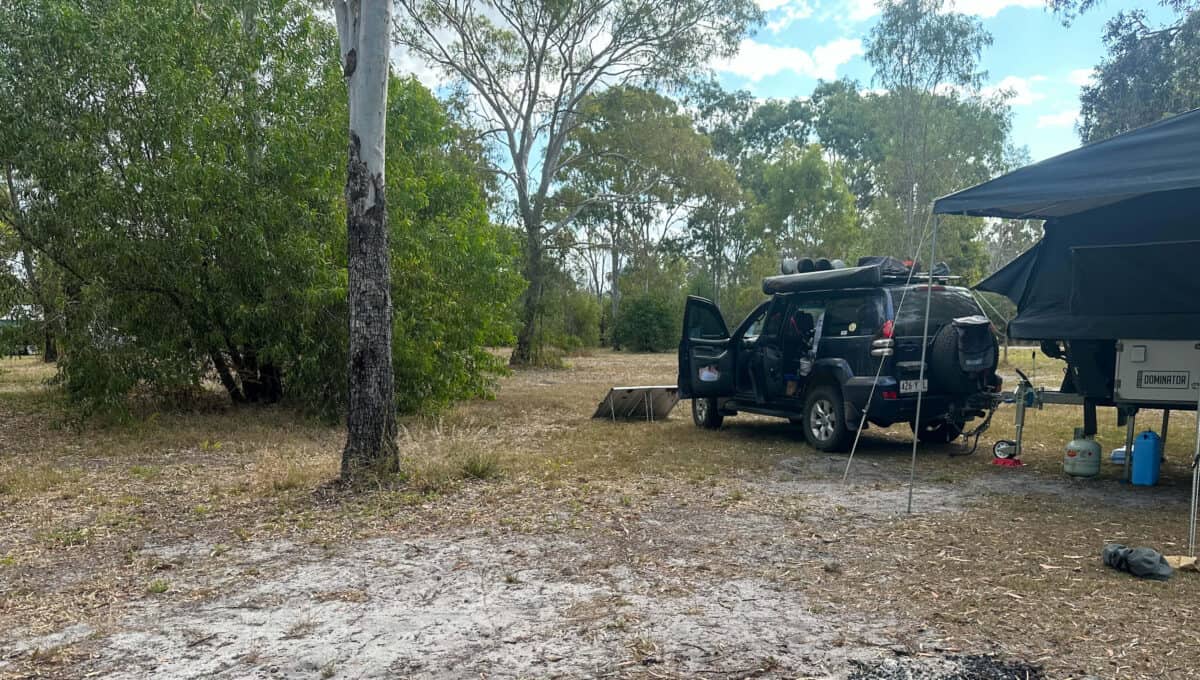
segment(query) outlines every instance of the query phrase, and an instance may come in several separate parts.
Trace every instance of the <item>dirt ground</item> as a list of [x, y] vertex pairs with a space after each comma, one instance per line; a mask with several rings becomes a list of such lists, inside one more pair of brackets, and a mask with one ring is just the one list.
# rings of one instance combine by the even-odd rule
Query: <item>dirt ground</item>
[[[341, 430], [274, 408], [233, 409], [202, 399], [187, 413], [147, 408], [125, 424], [74, 421], [43, 382], [49, 371], [30, 359], [0, 362], [0, 677], [192, 678], [591, 677], [672, 678], [1196, 678], [1200, 574], [1178, 573], [1168, 582], [1145, 582], [1103, 567], [1098, 554], [1107, 541], [1147, 545], [1175, 555], [1185, 550], [1194, 417], [1173, 416], [1163, 483], [1154, 489], [1125, 487], [1111, 464], [1097, 480], [1075, 480], [1061, 474], [1061, 450], [1080, 414], [1064, 406], [1030, 414], [1028, 466], [1014, 470], [989, 464], [992, 440], [1011, 436], [1011, 410], [1003, 410], [973, 456], [960, 444], [922, 450], [917, 461], [912, 514], [907, 513], [910, 447], [906, 429], [868, 430], [854, 458], [812, 452], [787, 422], [739, 416], [714, 433], [693, 427], [686, 401], [663, 423], [591, 421], [590, 416], [610, 385], [674, 383], [673, 356], [600, 353], [572, 360], [569, 370], [524, 371], [503, 379], [496, 400], [466, 403], [439, 418], [406, 420], [401, 439], [407, 478], [354, 494], [334, 489]], [[1106, 449], [1121, 445], [1121, 432], [1109, 421], [1100, 435]], [[1039, 380], [1052, 384], [1057, 368], [1042, 356]]]

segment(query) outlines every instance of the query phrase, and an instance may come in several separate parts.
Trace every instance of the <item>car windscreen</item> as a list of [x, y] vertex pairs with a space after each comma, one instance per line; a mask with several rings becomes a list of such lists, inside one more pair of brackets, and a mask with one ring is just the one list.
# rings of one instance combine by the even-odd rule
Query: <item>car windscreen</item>
[[[983, 314], [982, 310], [969, 291], [961, 288], [946, 288], [934, 286], [930, 303], [929, 333], [932, 335], [943, 326], [956, 318]], [[895, 313], [895, 324], [894, 335], [898, 337], [913, 336], [922, 336], [924, 328], [927, 288], [923, 286], [914, 286], [907, 289], [899, 288], [891, 289], [892, 303]]]

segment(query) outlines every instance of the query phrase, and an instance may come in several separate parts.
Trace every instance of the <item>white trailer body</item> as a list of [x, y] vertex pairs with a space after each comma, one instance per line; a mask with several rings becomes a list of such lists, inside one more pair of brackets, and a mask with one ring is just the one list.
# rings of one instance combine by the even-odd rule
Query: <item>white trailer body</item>
[[1194, 408], [1200, 398], [1200, 342], [1194, 341], [1126, 339], [1118, 341], [1114, 391], [1115, 401], [1130, 403], [1172, 405]]

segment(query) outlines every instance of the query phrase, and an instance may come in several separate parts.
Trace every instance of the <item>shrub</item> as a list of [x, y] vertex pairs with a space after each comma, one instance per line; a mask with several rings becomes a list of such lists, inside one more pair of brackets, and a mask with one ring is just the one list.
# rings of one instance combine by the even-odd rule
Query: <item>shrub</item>
[[[0, 27], [6, 59], [29, 69], [0, 69], [0, 92], [14, 93], [0, 110], [0, 147], [27, 186], [25, 223], [47, 258], [70, 271], [59, 302], [64, 326], [59, 381], [82, 410], [122, 413], [133, 396], [187, 393], [207, 379], [218, 379], [234, 402], [285, 401], [334, 418], [345, 409], [348, 344], [345, 203], [347, 103], [335, 32], [306, 1], [268, 0], [257, 14], [258, 30], [244, 31], [242, 2], [218, 0], [203, 5], [177, 0], [140, 5], [133, 22], [129, 3], [93, 3], [86, 12], [36, 0], [0, 1]], [[476, 153], [430, 91], [413, 79], [394, 78], [389, 86], [386, 172], [391, 254], [396, 408], [427, 412], [488, 391], [502, 364], [484, 345], [511, 341], [512, 301], [522, 287], [516, 239], [490, 220]], [[62, 46], [49, 59], [45, 44]], [[258, 87], [243, 86], [252, 75]]]
[[498, 456], [493, 453], [481, 451], [473, 451], [462, 456], [459, 467], [462, 475], [465, 479], [488, 480], [500, 477], [502, 473], [502, 468]]
[[641, 352], [655, 352], [666, 351], [674, 348], [678, 345], [679, 311], [664, 297], [649, 293], [622, 300], [613, 329], [615, 344], [618, 348]]
[[600, 304], [591, 293], [583, 289], [555, 262], [547, 260], [544, 266], [548, 268], [544, 292], [539, 309], [538, 336], [533, 344], [533, 365], [556, 368], [562, 366], [564, 357], [598, 345], [600, 337]]
[[565, 297], [563, 309], [563, 322], [565, 334], [578, 340], [578, 347], [597, 347], [600, 342], [600, 326], [601, 310], [599, 301], [589, 292], [580, 290], [573, 290]]

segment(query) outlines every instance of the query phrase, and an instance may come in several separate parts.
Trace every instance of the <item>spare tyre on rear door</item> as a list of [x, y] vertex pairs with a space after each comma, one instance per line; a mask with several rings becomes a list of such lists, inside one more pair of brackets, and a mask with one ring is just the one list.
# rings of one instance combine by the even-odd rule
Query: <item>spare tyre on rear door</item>
[[998, 358], [998, 346], [992, 334], [989, 319], [985, 316], [969, 316], [954, 319], [939, 330], [932, 343], [929, 364], [932, 391], [953, 394], [970, 394], [988, 389], [988, 379], [996, 366]]

